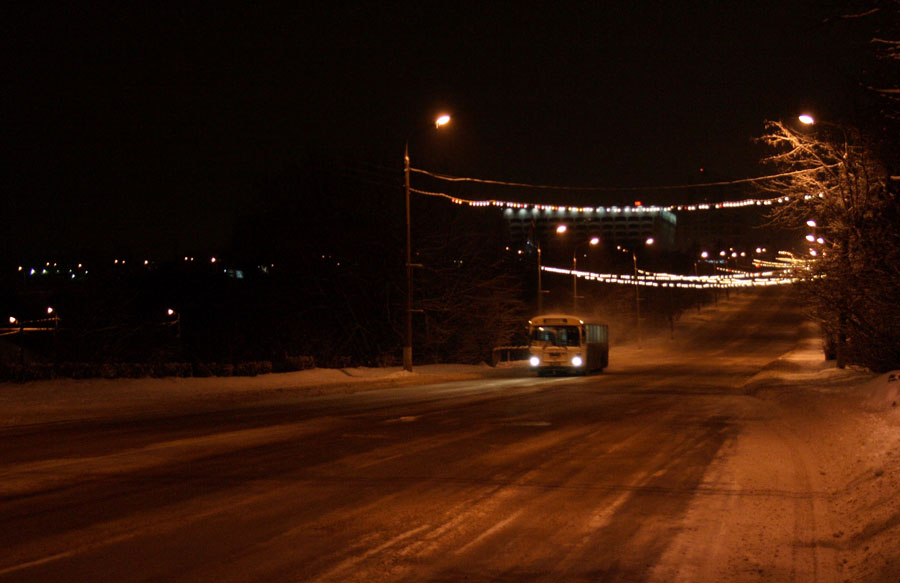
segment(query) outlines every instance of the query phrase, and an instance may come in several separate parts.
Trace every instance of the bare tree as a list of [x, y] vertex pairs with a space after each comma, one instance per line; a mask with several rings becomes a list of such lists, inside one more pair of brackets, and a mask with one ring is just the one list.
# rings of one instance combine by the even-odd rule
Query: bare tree
[[833, 348], [840, 367], [852, 362], [880, 371], [900, 367], [900, 205], [896, 181], [891, 181], [888, 164], [879, 157], [880, 145], [854, 128], [832, 124], [818, 124], [805, 131], [794, 129], [781, 122], [770, 122], [762, 140], [776, 151], [764, 161], [776, 166], [786, 175], [766, 187], [786, 202], [775, 207], [770, 216], [774, 224], [801, 229], [807, 225], [809, 245], [797, 270], [812, 314], [821, 322], [826, 339], [826, 352]]
[[489, 361], [493, 347], [510, 344], [524, 329], [527, 318], [522, 298], [521, 279], [515, 272], [518, 265], [506, 249], [503, 224], [486, 217], [479, 223], [472, 224], [473, 218], [456, 215], [433, 221], [429, 232], [423, 235], [417, 255], [424, 267], [417, 272], [417, 293], [416, 308], [421, 310], [416, 341], [424, 358], [432, 361], [469, 362], [473, 363]]

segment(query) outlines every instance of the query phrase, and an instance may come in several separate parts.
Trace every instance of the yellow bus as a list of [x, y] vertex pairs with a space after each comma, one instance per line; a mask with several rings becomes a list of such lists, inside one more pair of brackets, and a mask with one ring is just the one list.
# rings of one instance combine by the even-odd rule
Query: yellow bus
[[585, 374], [605, 368], [608, 364], [609, 345], [608, 325], [597, 321], [588, 321], [575, 316], [560, 314], [551, 314], [534, 317], [529, 322], [530, 342], [529, 347], [531, 368], [541, 376], [558, 373]]

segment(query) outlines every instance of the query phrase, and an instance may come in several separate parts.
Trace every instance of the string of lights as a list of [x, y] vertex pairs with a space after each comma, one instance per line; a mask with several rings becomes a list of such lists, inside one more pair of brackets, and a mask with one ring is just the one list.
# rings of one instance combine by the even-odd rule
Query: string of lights
[[640, 271], [637, 277], [627, 274], [595, 273], [548, 266], [541, 266], [541, 270], [551, 273], [576, 277], [590, 281], [634, 286], [700, 289], [712, 289], [756, 287], [793, 284], [797, 279], [782, 272], [770, 271], [757, 273], [737, 272], [725, 275], [686, 275]]
[[766, 199], [750, 198], [742, 200], [684, 205], [635, 205], [599, 207], [587, 206], [574, 206], [506, 201], [495, 199], [486, 199], [480, 200], [468, 199], [441, 192], [428, 191], [414, 188], [410, 188], [410, 192], [427, 196], [445, 198], [456, 204], [474, 207], [497, 207], [507, 209], [515, 209], [545, 211], [558, 211], [590, 214], [595, 213], [600, 214], [607, 213], [611, 214], [628, 213], [654, 213], [666, 211], [689, 212], [722, 209], [732, 209], [753, 206], [767, 206], [787, 202], [791, 199], [786, 196]]
[[[786, 196], [767, 198], [748, 198], [739, 200], [694, 204], [669, 204], [645, 206], [640, 204], [621, 206], [575, 206], [491, 199], [469, 199], [442, 192], [410, 188], [410, 192], [427, 196], [446, 198], [456, 204], [478, 207], [497, 207], [507, 209], [518, 209], [544, 211], [565, 211], [579, 213], [608, 213], [612, 214], [650, 212], [690, 212], [723, 209], [733, 209], [754, 206], [767, 206], [789, 202], [792, 197]], [[763, 182], [796, 175], [820, 171], [820, 168], [804, 169], [758, 177], [719, 182], [651, 187], [555, 186], [502, 181], [447, 175], [411, 167], [409, 171], [447, 182], [462, 182], [513, 187], [563, 191], [603, 192], [650, 191], [679, 190], [684, 189]], [[802, 197], [808, 200], [815, 196], [807, 194]]]

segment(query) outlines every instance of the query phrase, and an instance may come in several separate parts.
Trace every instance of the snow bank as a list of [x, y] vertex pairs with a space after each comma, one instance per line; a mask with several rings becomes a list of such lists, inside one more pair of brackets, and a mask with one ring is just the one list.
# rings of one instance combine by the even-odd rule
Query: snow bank
[[517, 374], [513, 371], [493, 369], [487, 365], [451, 365], [417, 365], [411, 373], [399, 367], [375, 368], [313, 369], [293, 372], [267, 374], [254, 377], [181, 377], [124, 379], [61, 379], [16, 383], [0, 382], [0, 427], [22, 424], [70, 420], [124, 413], [157, 412], [183, 407], [205, 410], [227, 405], [237, 399], [254, 401], [271, 400], [293, 394], [304, 396], [357, 392], [370, 389], [466, 380], [492, 376]]
[[860, 386], [860, 390], [865, 397], [864, 405], [866, 409], [875, 411], [893, 407], [898, 407], [900, 402], [900, 370], [897, 370], [881, 375]]

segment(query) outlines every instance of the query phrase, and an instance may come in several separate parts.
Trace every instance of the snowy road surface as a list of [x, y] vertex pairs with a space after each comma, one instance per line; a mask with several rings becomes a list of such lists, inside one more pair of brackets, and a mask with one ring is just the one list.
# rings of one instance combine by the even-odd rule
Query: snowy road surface
[[259, 392], [210, 394], [204, 408], [195, 400], [171, 399], [169, 407], [130, 402], [70, 416], [51, 406], [47, 418], [0, 427], [0, 581], [508, 581], [843, 581], [849, 578], [840, 512], [834, 508], [838, 476], [829, 476], [828, 444], [809, 436], [829, 404], [784, 393], [784, 375], [765, 373], [779, 367], [800, 370], [803, 365], [779, 359], [810, 334], [797, 309], [780, 290], [734, 297], [728, 308], [667, 340], [613, 350], [608, 371], [588, 378], [533, 378], [515, 369], [470, 380], [313, 395], [283, 387], [261, 399]]

